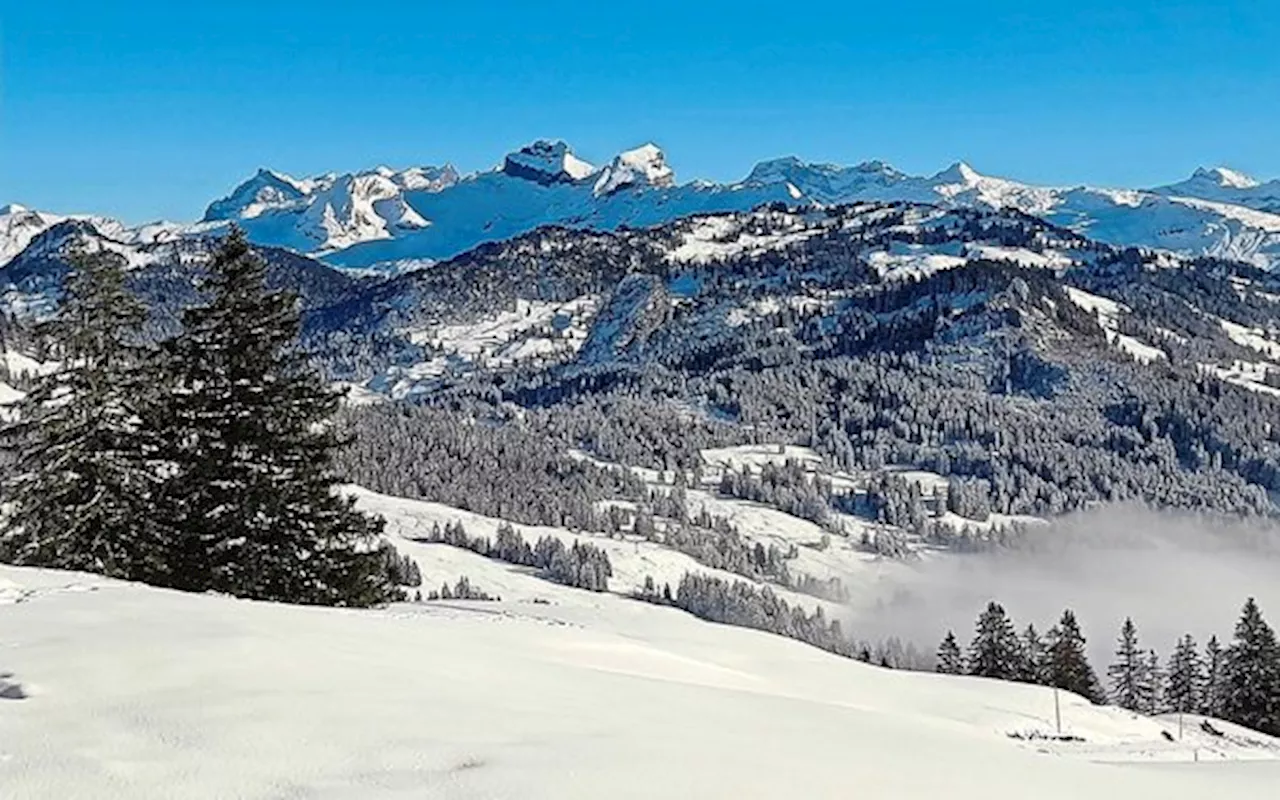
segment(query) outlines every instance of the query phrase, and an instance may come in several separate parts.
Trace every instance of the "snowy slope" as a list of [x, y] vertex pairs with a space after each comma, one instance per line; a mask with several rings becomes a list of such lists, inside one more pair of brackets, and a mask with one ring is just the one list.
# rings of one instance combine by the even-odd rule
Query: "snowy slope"
[[1182, 743], [1164, 741], [1161, 732], [1175, 726], [1063, 697], [1064, 729], [1084, 742], [1013, 739], [1053, 731], [1053, 693], [1038, 687], [880, 670], [767, 634], [707, 624], [678, 611], [547, 585], [540, 601], [403, 603], [376, 612], [309, 609], [174, 593], [80, 575], [0, 567], [0, 658], [10, 699], [0, 699], [0, 795], [29, 800], [76, 797], [201, 798], [685, 798], [893, 797], [910, 798], [1259, 797], [1280, 775], [1273, 742], [1235, 729], [1212, 741], [1193, 730]]

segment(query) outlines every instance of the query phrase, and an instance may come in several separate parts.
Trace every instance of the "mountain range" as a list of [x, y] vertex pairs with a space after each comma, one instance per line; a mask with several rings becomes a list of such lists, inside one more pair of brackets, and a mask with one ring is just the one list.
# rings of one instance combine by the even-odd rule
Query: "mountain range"
[[[205, 234], [235, 221], [255, 243], [304, 253], [335, 267], [398, 272], [450, 258], [483, 243], [502, 240], [548, 225], [603, 231], [660, 225], [692, 214], [743, 211], [774, 202], [795, 206], [828, 206], [867, 201], [927, 203], [947, 208], [1017, 209], [1103, 243], [1233, 259], [1271, 270], [1280, 264], [1280, 179], [1264, 183], [1226, 168], [1199, 169], [1185, 181], [1146, 189], [1037, 186], [981, 174], [962, 161], [930, 176], [909, 175], [877, 160], [849, 166], [805, 162], [792, 156], [758, 163], [740, 182], [678, 181], [663, 152], [651, 143], [618, 155], [602, 167], [581, 160], [564, 142], [540, 140], [505, 156], [497, 168], [464, 175], [450, 165], [328, 174], [302, 179], [264, 168], [209, 205], [201, 220], [190, 223], [156, 223], [132, 228], [106, 218], [87, 218], [114, 240], [143, 244]], [[17, 255], [38, 234], [68, 217], [11, 205], [0, 208], [0, 265]]]

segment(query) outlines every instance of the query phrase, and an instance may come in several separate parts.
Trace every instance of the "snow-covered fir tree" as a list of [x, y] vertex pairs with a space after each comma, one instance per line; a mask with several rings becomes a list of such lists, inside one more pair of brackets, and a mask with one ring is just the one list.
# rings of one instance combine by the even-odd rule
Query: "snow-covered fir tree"
[[1023, 682], [1030, 683], [1043, 684], [1047, 682], [1047, 654], [1045, 642], [1033, 624], [1029, 624], [1021, 636], [1021, 654], [1019, 675], [1017, 679]]
[[138, 343], [138, 333], [146, 318], [145, 307], [126, 289], [123, 259], [107, 250], [75, 255], [56, 317], [39, 327], [37, 335], [48, 342], [58, 369], [37, 379], [17, 408], [17, 420], [6, 428], [6, 444], [18, 453], [4, 488], [4, 499], [11, 505], [0, 538], [0, 560], [19, 564], [91, 571], [122, 578], [162, 583], [168, 580], [165, 548], [168, 541], [152, 512], [158, 480], [154, 460], [158, 437], [139, 422], [154, 399], [150, 353]]
[[1169, 660], [1166, 701], [1169, 709], [1176, 712], [1192, 713], [1201, 709], [1205, 681], [1202, 662], [1197, 646], [1191, 635], [1187, 634], [1179, 640]]
[[984, 677], [1011, 680], [1017, 678], [1021, 657], [1021, 647], [1013, 625], [1002, 606], [992, 600], [977, 620], [975, 636], [970, 646], [967, 666], [969, 674]]
[[314, 604], [371, 605], [395, 596], [374, 546], [383, 521], [355, 511], [352, 499], [336, 494], [329, 463], [340, 441], [329, 422], [340, 400], [294, 348], [300, 322], [294, 295], [267, 290], [265, 263], [252, 252], [240, 231], [233, 229], [214, 256], [201, 288], [208, 301], [183, 313], [183, 332], [166, 344], [170, 378], [158, 425], [169, 445], [163, 454], [171, 466], [163, 492], [162, 514], [179, 536], [174, 579], [183, 589], [224, 591], [239, 596]]
[[1153, 715], [1165, 712], [1166, 696], [1166, 683], [1167, 679], [1157, 652], [1153, 649], [1146, 653], [1141, 674], [1140, 693], [1140, 704], [1138, 710], [1145, 714]]
[[1206, 645], [1204, 657], [1204, 686], [1199, 711], [1206, 716], [1221, 717], [1225, 706], [1226, 686], [1226, 654], [1215, 635], [1210, 637]]
[[936, 672], [946, 674], [962, 674], [964, 670], [964, 661], [960, 647], [953, 632], [949, 630], [938, 648], [936, 656]]
[[1265, 621], [1255, 600], [1251, 597], [1245, 604], [1236, 627], [1233, 641], [1226, 654], [1224, 680], [1223, 716], [1227, 719], [1266, 733], [1280, 735], [1280, 651], [1274, 631]]
[[1108, 667], [1107, 672], [1110, 683], [1110, 701], [1119, 706], [1132, 711], [1143, 711], [1144, 673], [1147, 667], [1145, 654], [1139, 646], [1138, 634], [1136, 626], [1131, 618], [1126, 618], [1121, 628], [1115, 653], [1116, 660]]

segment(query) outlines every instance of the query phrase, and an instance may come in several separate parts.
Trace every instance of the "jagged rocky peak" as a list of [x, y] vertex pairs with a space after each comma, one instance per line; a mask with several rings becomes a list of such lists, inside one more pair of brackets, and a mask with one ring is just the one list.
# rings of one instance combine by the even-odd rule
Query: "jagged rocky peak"
[[654, 144], [648, 143], [639, 147], [621, 153], [601, 172], [594, 189], [596, 195], [600, 196], [612, 194], [624, 188], [633, 186], [666, 188], [675, 185], [675, 173], [666, 162], [664, 153]]
[[951, 184], [957, 184], [970, 185], [975, 184], [985, 177], [965, 161], [957, 161], [941, 172], [937, 173], [933, 178], [933, 182], [944, 185]]
[[596, 171], [595, 167], [574, 155], [568, 145], [564, 141], [539, 140], [505, 156], [502, 172], [509, 176], [532, 181], [544, 185], [559, 183], [572, 183], [586, 178]]
[[388, 176], [405, 190], [416, 191], [438, 192], [455, 185], [460, 179], [460, 175], [452, 164], [446, 164], [441, 167], [415, 167], [397, 173], [393, 172]]
[[310, 186], [287, 175], [261, 167], [254, 176], [240, 184], [227, 196], [210, 203], [202, 221], [209, 222], [256, 216], [269, 207], [278, 206], [303, 199], [310, 191]]

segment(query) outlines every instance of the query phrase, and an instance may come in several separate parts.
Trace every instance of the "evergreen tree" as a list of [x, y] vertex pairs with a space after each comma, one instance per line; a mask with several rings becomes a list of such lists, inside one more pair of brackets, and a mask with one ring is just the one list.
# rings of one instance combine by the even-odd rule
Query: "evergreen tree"
[[1159, 656], [1155, 650], [1150, 650], [1145, 656], [1140, 677], [1140, 702], [1138, 710], [1142, 713], [1152, 715], [1163, 713], [1165, 709], [1166, 677], [1160, 663]]
[[1280, 735], [1280, 652], [1274, 631], [1264, 620], [1254, 598], [1248, 598], [1236, 627], [1233, 642], [1226, 654], [1224, 679], [1225, 689], [1223, 716], [1229, 720], [1269, 734]]
[[127, 290], [123, 259], [113, 253], [76, 253], [56, 317], [38, 327], [39, 338], [49, 341], [58, 369], [37, 379], [17, 407], [16, 421], [4, 430], [7, 444], [17, 450], [17, 458], [3, 489], [11, 510], [0, 533], [0, 560], [19, 564], [90, 571], [121, 578], [163, 583], [166, 579], [163, 536], [150, 511], [157, 485], [154, 456], [157, 439], [138, 423], [152, 399], [149, 352], [138, 343], [138, 333], [147, 316], [142, 303]]
[[1226, 655], [1215, 636], [1211, 636], [1207, 643], [1204, 659], [1204, 687], [1200, 707], [1200, 713], [1213, 717], [1222, 717], [1225, 704], [1226, 686], [1225, 679], [1226, 671], [1225, 667]]
[[962, 674], [964, 670], [963, 657], [957, 641], [952, 631], [948, 631], [937, 651], [936, 672], [946, 674]]
[[1169, 660], [1168, 675], [1167, 705], [1171, 711], [1188, 713], [1192, 713], [1201, 709], [1205, 681], [1201, 659], [1195, 642], [1191, 635], [1187, 634], [1179, 640]]
[[1123, 708], [1133, 711], [1142, 711], [1143, 699], [1143, 674], [1146, 667], [1145, 655], [1139, 647], [1137, 629], [1131, 618], [1126, 618], [1121, 628], [1115, 653], [1116, 661], [1107, 668], [1108, 676], [1111, 684], [1110, 701]]
[[373, 546], [383, 522], [355, 511], [351, 499], [335, 494], [329, 463], [341, 442], [328, 422], [339, 406], [339, 393], [329, 389], [293, 347], [300, 323], [294, 296], [266, 289], [264, 262], [252, 252], [240, 231], [234, 228], [213, 258], [201, 287], [208, 303], [183, 313], [184, 332], [166, 344], [171, 382], [156, 427], [164, 431], [170, 468], [164, 491], [163, 512], [171, 528], [179, 532], [174, 560], [175, 580], [183, 589], [224, 591], [238, 596], [312, 604], [370, 605], [395, 597]]
[[1063, 614], [1057, 626], [1052, 629], [1047, 638], [1048, 670], [1048, 684], [1078, 694], [1096, 704], [1105, 702], [1105, 695], [1094, 671], [1087, 658], [1086, 641], [1073, 612], [1068, 609]]
[[1033, 624], [1029, 624], [1021, 637], [1021, 655], [1019, 672], [1017, 680], [1028, 683], [1043, 684], [1047, 682], [1047, 655], [1045, 643]]
[[1020, 644], [1012, 623], [1008, 618], [1004, 609], [998, 602], [992, 601], [977, 620], [975, 636], [970, 646], [968, 661], [968, 670], [971, 675], [1008, 680], [1014, 680], [1018, 674], [1021, 652]]

